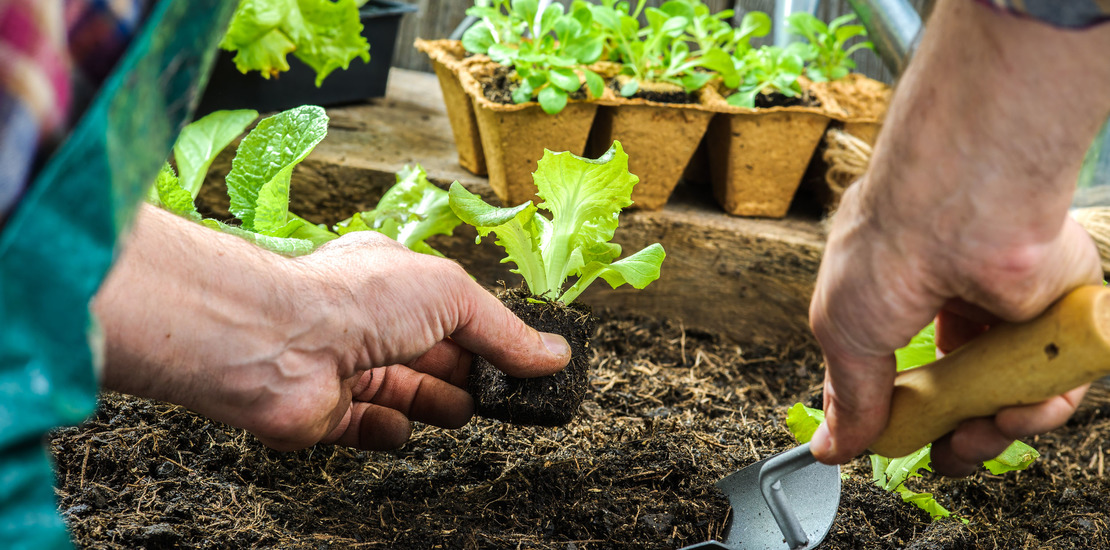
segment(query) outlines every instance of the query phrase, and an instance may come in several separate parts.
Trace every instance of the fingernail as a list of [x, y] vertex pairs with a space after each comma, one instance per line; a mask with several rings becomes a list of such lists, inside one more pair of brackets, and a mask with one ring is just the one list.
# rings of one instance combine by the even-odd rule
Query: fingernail
[[570, 347], [565, 338], [557, 334], [542, 332], [540, 332], [541, 338], [546, 348], [554, 355], [561, 357], [565, 357], [571, 355]]

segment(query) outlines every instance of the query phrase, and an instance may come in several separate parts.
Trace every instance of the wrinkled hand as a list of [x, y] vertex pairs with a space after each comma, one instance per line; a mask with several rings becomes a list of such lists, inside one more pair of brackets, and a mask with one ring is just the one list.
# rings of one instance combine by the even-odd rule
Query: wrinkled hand
[[[949, 352], [997, 322], [1032, 319], [1070, 289], [1102, 279], [1097, 253], [1088, 235], [1066, 215], [1082, 156], [1110, 109], [1102, 93], [1076, 93], [1074, 102], [1051, 103], [1052, 83], [1077, 78], [1098, 89], [1110, 82], [1110, 71], [1088, 72], [1087, 48], [1110, 46], [1109, 30], [1065, 31], [999, 13], [977, 3], [943, 0], [937, 5], [921, 48], [899, 84], [867, 174], [847, 192], [833, 221], [810, 310], [811, 325], [826, 357], [825, 403], [826, 423], [814, 436], [811, 449], [825, 463], [843, 463], [867, 449], [886, 425], [895, 370], [894, 351], [936, 317], [938, 349]], [[1071, 415], [1086, 389], [1078, 389], [1040, 404], [1006, 409], [992, 418], [971, 419], [933, 446], [933, 469], [947, 475], [967, 475], [978, 463], [998, 455], [1013, 439], [1047, 431], [1062, 424]]]
[[274, 449], [293, 450], [325, 441], [366, 449], [399, 448], [410, 436], [412, 420], [450, 428], [463, 426], [473, 414], [473, 401], [464, 388], [472, 355], [478, 353], [512, 375], [526, 377], [552, 373], [567, 365], [571, 351], [563, 337], [539, 333], [524, 324], [452, 261], [411, 252], [394, 241], [372, 232], [351, 233], [309, 255], [290, 260], [265, 252], [237, 238], [213, 232], [147, 206], [123, 255], [96, 299], [95, 310], [108, 336], [105, 387], [180, 404], [214, 419], [249, 430]]
[[[826, 357], [825, 399], [826, 423], [815, 436], [812, 444], [816, 456], [827, 462], [845, 462], [865, 450], [886, 424], [895, 371], [894, 352], [935, 317], [938, 351], [949, 353], [1000, 320], [1019, 321], [1033, 318], [1066, 292], [1084, 284], [1097, 283], [1102, 275], [1096, 250], [1085, 231], [1069, 219], [1052, 241], [1006, 251], [986, 245], [960, 250], [937, 246], [931, 235], [914, 234], [914, 229], [882, 228], [860, 214], [863, 186], [851, 189], [842, 203], [829, 238], [810, 312], [812, 327]], [[1049, 431], [1065, 423], [1078, 404], [1086, 388], [1081, 388], [1038, 405], [1005, 409], [994, 418], [969, 420], [933, 447], [933, 468], [945, 475], [967, 475], [981, 462], [997, 456], [1015, 439]]]

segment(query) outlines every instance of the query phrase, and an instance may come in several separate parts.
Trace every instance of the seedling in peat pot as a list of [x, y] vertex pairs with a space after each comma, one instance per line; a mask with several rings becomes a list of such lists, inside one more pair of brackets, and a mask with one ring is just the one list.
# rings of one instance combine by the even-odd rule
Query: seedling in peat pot
[[[562, 334], [571, 345], [573, 355], [570, 366], [551, 376], [527, 379], [509, 377], [481, 357], [475, 359], [469, 387], [474, 395], [479, 415], [524, 425], [561, 425], [571, 421], [584, 397], [588, 383], [589, 342], [595, 322], [588, 306], [572, 302], [593, 282], [601, 277], [614, 288], [627, 283], [640, 290], [659, 277], [665, 252], [658, 242], [620, 260], [621, 246], [609, 241], [614, 237], [620, 211], [631, 204], [631, 193], [639, 178], [628, 172], [628, 156], [617, 141], [604, 156], [594, 161], [568, 153], [545, 152], [533, 176], [539, 197], [545, 201], [536, 206], [530, 201], [512, 208], [501, 208], [489, 205], [456, 182], [450, 188], [450, 206], [462, 220], [476, 228], [480, 239], [494, 232], [507, 254], [503, 262], [514, 263], [527, 288], [510, 291], [500, 296], [508, 307], [537, 330]], [[540, 213], [540, 209], [550, 212], [550, 218]]]
[[578, 4], [567, 14], [562, 4], [552, 3], [541, 12], [537, 0], [477, 0], [474, 7], [469, 8], [466, 14], [480, 18], [480, 22], [471, 27], [463, 36], [463, 45], [469, 52], [486, 54], [494, 61], [505, 67], [512, 67], [516, 86], [512, 92], [512, 100], [518, 104], [536, 100], [545, 112], [553, 115], [562, 111], [570, 98], [585, 86], [595, 99], [603, 94], [604, 82], [600, 75], [586, 67], [600, 58], [603, 46], [602, 38], [594, 27], [590, 10]]

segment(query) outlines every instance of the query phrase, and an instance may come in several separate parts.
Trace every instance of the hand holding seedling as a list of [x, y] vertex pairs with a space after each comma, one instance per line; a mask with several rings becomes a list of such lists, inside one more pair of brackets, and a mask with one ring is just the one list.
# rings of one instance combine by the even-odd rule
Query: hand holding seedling
[[450, 428], [463, 426], [473, 414], [473, 400], [463, 388], [473, 354], [480, 354], [515, 377], [547, 375], [565, 366], [571, 353], [564, 339], [531, 330], [452, 261], [411, 251], [376, 232], [353, 232], [327, 244], [311, 254], [294, 259], [279, 257], [237, 237], [216, 232], [150, 206], [145, 207], [121, 257], [93, 305], [105, 335], [104, 385], [108, 388], [180, 404], [216, 420], [247, 429], [276, 450], [294, 450], [325, 441], [366, 449], [397, 448], [409, 438], [412, 420]]
[[[1110, 111], [1110, 67], [1099, 58], [1110, 49], [1110, 28], [1103, 26], [1081, 31], [1068, 31], [999, 13], [974, 2], [940, 1], [919, 50], [899, 84], [867, 175], [847, 192], [833, 223], [810, 311], [813, 330], [824, 351], [828, 367], [825, 384], [826, 424], [813, 436], [813, 452], [824, 462], [845, 462], [868, 448], [886, 424], [895, 369], [894, 351], [936, 317], [938, 349], [949, 352], [999, 320], [1018, 321], [1033, 318], [1070, 289], [1102, 280], [1098, 257], [1089, 236], [1066, 216], [1083, 154]], [[1051, 430], [1068, 420], [1086, 389], [1082, 387], [1044, 403], [1005, 409], [993, 418], [971, 419], [933, 446], [933, 467], [942, 474], [967, 475], [979, 463], [1001, 453], [1013, 439]]]

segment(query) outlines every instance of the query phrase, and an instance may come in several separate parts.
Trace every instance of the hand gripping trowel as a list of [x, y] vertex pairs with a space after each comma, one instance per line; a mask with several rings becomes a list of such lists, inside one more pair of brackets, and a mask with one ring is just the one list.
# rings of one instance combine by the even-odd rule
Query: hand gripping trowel
[[[1072, 291], [1038, 317], [1028, 322], [998, 325], [962, 347], [931, 364], [901, 373], [896, 378], [888, 424], [870, 451], [888, 457], [904, 457], [953, 430], [962, 420], [993, 415], [1003, 407], [1040, 402], [1110, 374], [1110, 287], [1088, 286]], [[727, 477], [716, 484], [730, 500], [732, 519], [725, 539], [688, 546], [684, 549], [779, 550], [814, 549], [824, 538], [833, 524], [840, 497], [839, 467], [816, 463], [806, 444], [751, 465]]]

